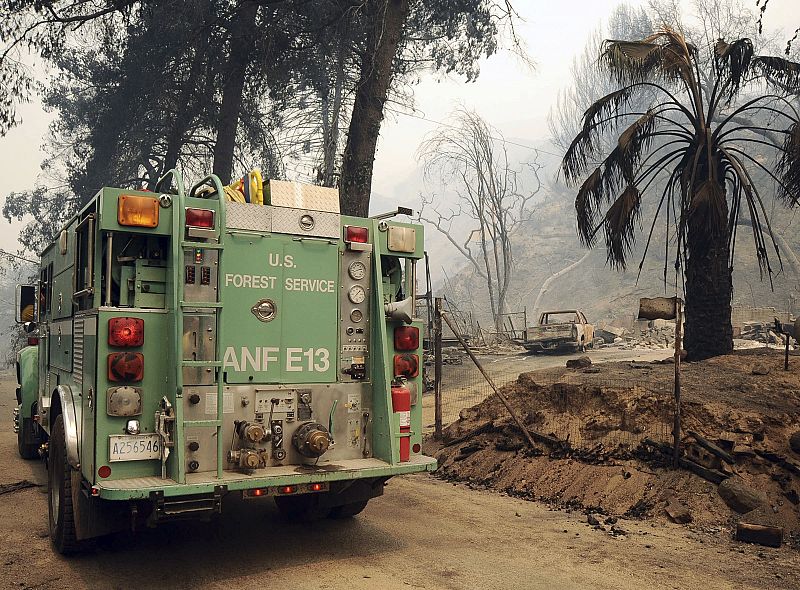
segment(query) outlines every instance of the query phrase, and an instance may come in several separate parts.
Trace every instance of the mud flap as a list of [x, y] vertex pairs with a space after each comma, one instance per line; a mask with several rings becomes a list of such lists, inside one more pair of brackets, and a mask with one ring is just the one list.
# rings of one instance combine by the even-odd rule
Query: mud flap
[[361, 479], [339, 482], [335, 482], [337, 485], [332, 484], [329, 493], [316, 495], [318, 499], [318, 506], [321, 508], [333, 508], [366, 500], [383, 495], [385, 485], [389, 478], [387, 477], [372, 479]]
[[73, 507], [76, 532], [76, 538], [80, 541], [126, 530], [128, 525], [127, 508], [127, 502], [114, 502], [91, 496], [91, 489], [89, 485], [82, 477], [79, 471], [73, 469], [71, 474], [72, 480]]

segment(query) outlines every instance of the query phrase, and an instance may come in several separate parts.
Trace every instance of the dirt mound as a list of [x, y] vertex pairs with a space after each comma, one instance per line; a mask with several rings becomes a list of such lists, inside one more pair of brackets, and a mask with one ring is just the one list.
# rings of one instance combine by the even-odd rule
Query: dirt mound
[[[800, 456], [790, 449], [789, 438], [800, 429], [800, 359], [792, 358], [793, 369], [785, 373], [781, 355], [761, 350], [756, 354], [739, 353], [683, 366], [683, 457], [701, 465], [702, 477], [685, 469], [672, 470], [668, 453], [673, 413], [672, 386], [673, 365], [658, 363], [609, 363], [584, 372], [561, 369], [524, 373], [503, 391], [528, 429], [561, 441], [554, 445], [541, 437], [539, 448], [530, 449], [499, 398], [493, 395], [474, 407], [462, 410], [460, 419], [445, 429], [443, 444], [428, 443], [428, 451], [438, 456], [440, 476], [556, 505], [610, 515], [667, 520], [666, 505], [687, 507], [694, 526], [718, 532], [732, 527], [738, 519], [783, 526], [791, 538], [800, 538]], [[733, 476], [764, 502], [744, 517], [730, 509], [717, 491], [717, 483]], [[709, 453], [688, 432], [696, 433], [718, 453]], [[752, 373], [756, 363], [769, 368], [767, 375]], [[731, 459], [730, 464], [720, 460], [717, 454]]]

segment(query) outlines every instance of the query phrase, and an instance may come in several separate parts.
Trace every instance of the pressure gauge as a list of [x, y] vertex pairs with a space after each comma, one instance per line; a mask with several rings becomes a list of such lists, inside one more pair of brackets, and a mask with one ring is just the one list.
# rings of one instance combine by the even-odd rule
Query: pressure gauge
[[351, 312], [350, 317], [351, 321], [355, 323], [361, 322], [363, 318], [363, 312], [359, 309], [353, 309]]
[[365, 288], [359, 285], [355, 285], [349, 290], [348, 295], [349, 298], [352, 303], [357, 304], [363, 303], [366, 297], [366, 293]]
[[361, 261], [356, 261], [352, 262], [349, 266], [349, 273], [350, 277], [354, 280], [361, 280], [365, 277], [366, 273], [366, 265]]

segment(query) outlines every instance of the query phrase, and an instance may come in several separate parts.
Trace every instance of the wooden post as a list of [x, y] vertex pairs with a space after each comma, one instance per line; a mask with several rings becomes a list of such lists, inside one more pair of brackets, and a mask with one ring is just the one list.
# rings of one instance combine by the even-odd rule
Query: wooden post
[[673, 464], [676, 469], [678, 467], [680, 451], [681, 421], [681, 363], [682, 341], [682, 300], [675, 296], [676, 319], [674, 364], [675, 368], [674, 383], [674, 394], [675, 404], [673, 434]]
[[437, 440], [441, 440], [442, 436], [442, 393], [441, 389], [442, 379], [442, 299], [436, 296], [434, 304], [434, 379], [435, 405], [435, 429], [434, 436]]
[[784, 370], [787, 371], [789, 370], [789, 342], [790, 336], [787, 331], [784, 333], [785, 339], [785, 361]]

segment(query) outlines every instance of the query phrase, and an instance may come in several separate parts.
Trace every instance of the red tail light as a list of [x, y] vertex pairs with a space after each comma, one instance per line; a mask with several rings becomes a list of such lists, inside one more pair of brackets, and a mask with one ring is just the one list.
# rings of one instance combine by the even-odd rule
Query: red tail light
[[418, 355], [405, 353], [407, 354], [398, 354], [394, 355], [394, 377], [401, 376], [408, 378], [418, 377], [419, 371], [419, 359]]
[[112, 346], [123, 347], [137, 347], [143, 345], [144, 337], [144, 322], [141, 318], [121, 317], [110, 318], [108, 322], [108, 344]]
[[102, 465], [98, 470], [98, 475], [102, 478], [108, 478], [111, 474], [111, 468], [106, 465]]
[[409, 326], [401, 326], [394, 329], [394, 346], [397, 351], [409, 351], [419, 349], [419, 330], [417, 327]]
[[118, 352], [107, 355], [107, 376], [109, 381], [116, 382], [138, 382], [142, 380], [144, 367], [144, 358], [142, 353], [136, 352]]
[[37, 346], [39, 343], [39, 338], [37, 337], [31, 337], [27, 338], [27, 344], [30, 346]]
[[292, 494], [296, 492], [298, 487], [294, 486], [284, 486], [279, 489], [281, 494]]
[[186, 225], [190, 227], [205, 228], [214, 229], [214, 210], [191, 208], [186, 208]]
[[323, 484], [318, 483], [314, 483], [309, 486], [310, 490], [314, 492], [322, 491], [323, 489]]
[[368, 243], [368, 228], [364, 227], [354, 226], [345, 226], [345, 241], [349, 242]]

